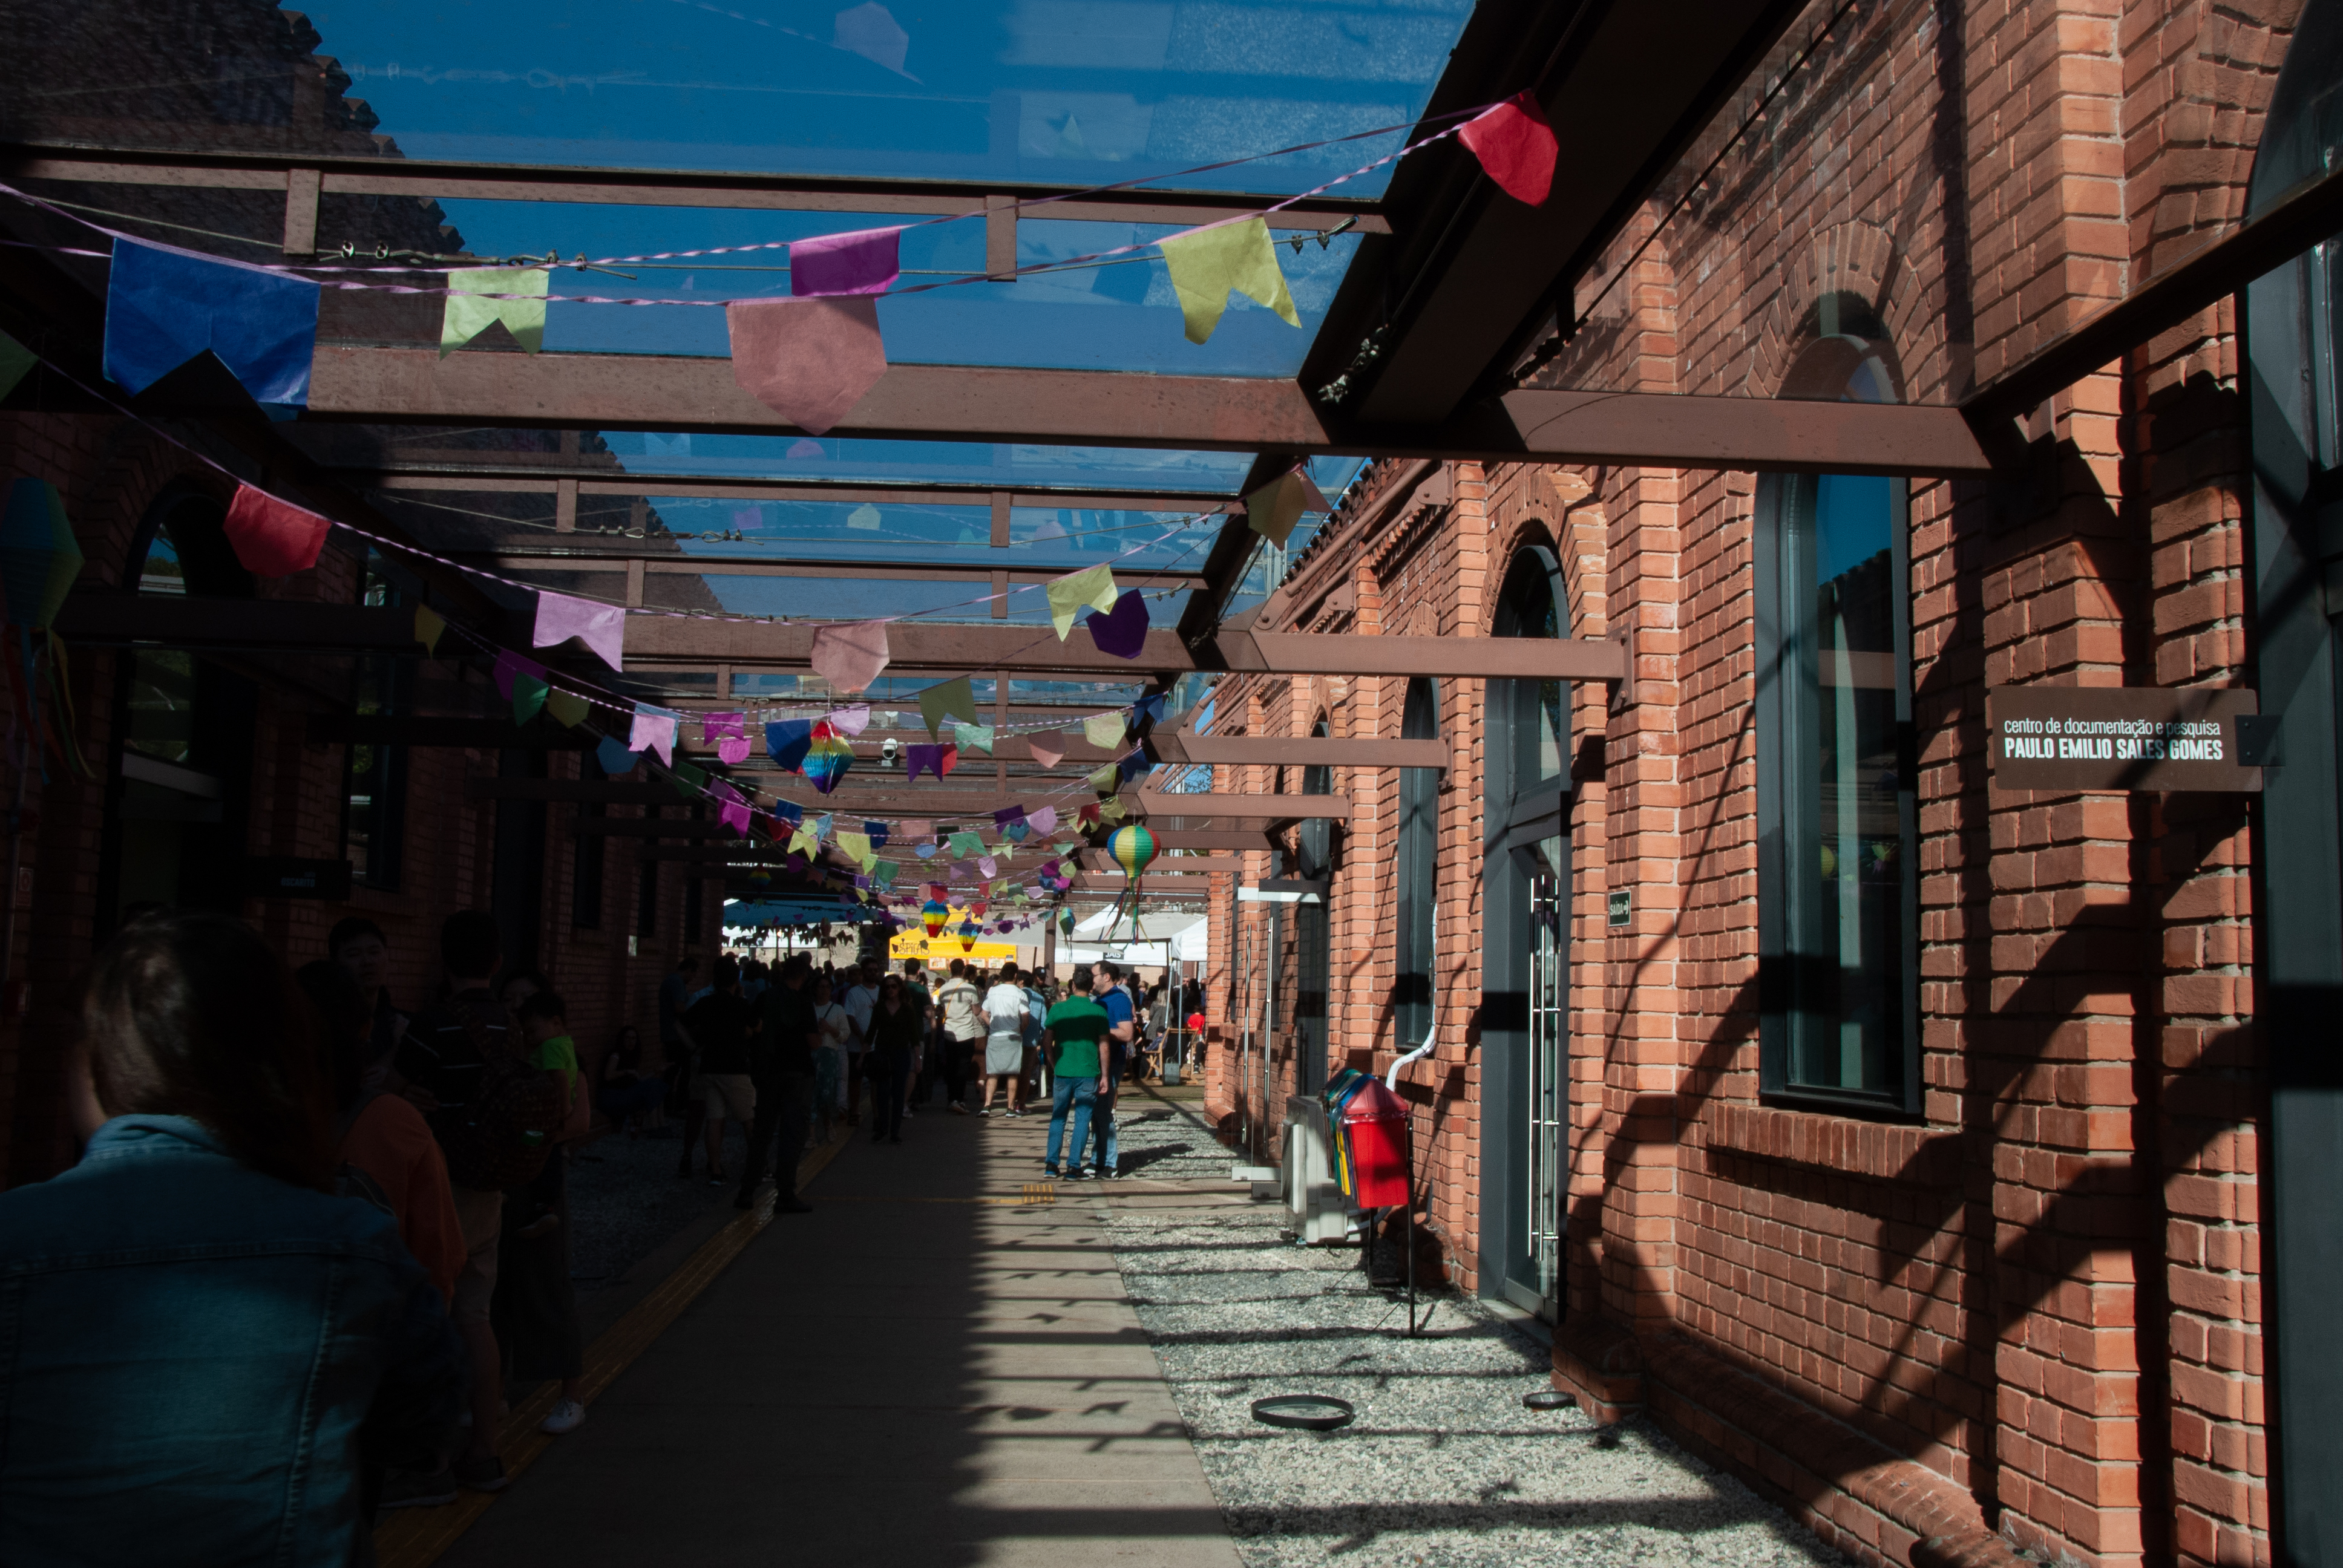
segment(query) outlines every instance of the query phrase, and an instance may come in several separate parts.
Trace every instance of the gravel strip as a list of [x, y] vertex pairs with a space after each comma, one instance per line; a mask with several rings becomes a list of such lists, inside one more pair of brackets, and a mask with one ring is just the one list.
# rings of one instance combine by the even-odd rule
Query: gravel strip
[[573, 1151], [568, 1180], [571, 1276], [580, 1298], [620, 1281], [631, 1267], [712, 1207], [729, 1207], [737, 1190], [746, 1151], [746, 1132], [728, 1120], [725, 1159], [730, 1180], [719, 1189], [705, 1184], [705, 1148], [694, 1145], [694, 1179], [685, 1181], [673, 1173], [682, 1148], [679, 1137], [629, 1139], [621, 1134], [606, 1134]]
[[[1279, 1206], [1187, 1207], [1121, 1186], [1115, 1195], [1142, 1207], [1112, 1207], [1108, 1224], [1125, 1286], [1174, 1393], [1207, 1476], [1247, 1568], [1327, 1563], [1448, 1568], [1598, 1563], [1786, 1567], [1845, 1562], [1779, 1510], [1640, 1422], [1601, 1431], [1575, 1409], [1532, 1412], [1520, 1397], [1548, 1385], [1549, 1352], [1529, 1337], [1453, 1294], [1432, 1298], [1424, 1338], [1405, 1339], [1404, 1292], [1369, 1287], [1356, 1249], [1299, 1248], [1281, 1239]], [[1120, 1130], [1122, 1168], [1139, 1178], [1212, 1181], [1224, 1191], [1232, 1154], [1186, 1117], [1127, 1093]], [[1272, 1429], [1251, 1419], [1252, 1400], [1294, 1392], [1335, 1395], [1357, 1407], [1354, 1424], [1331, 1434]]]

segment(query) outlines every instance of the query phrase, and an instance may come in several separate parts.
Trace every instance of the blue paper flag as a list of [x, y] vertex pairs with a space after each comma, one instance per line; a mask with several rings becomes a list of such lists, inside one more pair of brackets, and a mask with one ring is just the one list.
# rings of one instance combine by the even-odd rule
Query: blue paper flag
[[1148, 759], [1143, 749], [1135, 749], [1121, 760], [1118, 767], [1121, 779], [1127, 781], [1144, 774], [1150, 770], [1152, 765]]
[[105, 323], [103, 367], [107, 377], [135, 395], [207, 349], [215, 354], [263, 407], [300, 407], [307, 404], [318, 319], [320, 287], [312, 281], [171, 246], [120, 236], [115, 240]]
[[1140, 699], [1131, 709], [1131, 727], [1135, 729], [1149, 720], [1160, 721], [1163, 715], [1166, 694], [1161, 691], [1150, 693]]
[[633, 770], [638, 761], [638, 756], [614, 737], [605, 736], [597, 748], [597, 759], [606, 775], [618, 776]]
[[769, 722], [765, 727], [769, 755], [777, 766], [786, 770], [800, 770], [810, 749], [812, 720], [790, 719]]
[[884, 847], [889, 840], [890, 831], [887, 823], [876, 821], [865, 821], [861, 827], [869, 841], [870, 848], [874, 850]]
[[801, 825], [803, 819], [803, 808], [785, 799], [777, 799], [772, 809], [773, 815], [778, 821], [785, 821], [792, 825]]

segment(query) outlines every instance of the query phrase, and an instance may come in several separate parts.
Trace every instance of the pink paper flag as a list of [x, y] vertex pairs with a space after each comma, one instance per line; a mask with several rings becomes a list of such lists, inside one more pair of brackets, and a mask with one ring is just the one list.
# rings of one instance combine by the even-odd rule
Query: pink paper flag
[[867, 689], [890, 662], [886, 621], [868, 621], [817, 627], [810, 658], [812, 669], [839, 690], [858, 694]]
[[676, 740], [677, 720], [675, 715], [656, 713], [639, 708], [633, 717], [628, 749], [639, 753], [648, 748], [656, 751], [664, 764], [671, 767], [673, 748]]
[[626, 613], [623, 607], [603, 604], [540, 590], [533, 641], [535, 647], [551, 646], [574, 636], [615, 670], [622, 670], [623, 646]]
[[840, 733], [850, 736], [859, 736], [868, 728], [870, 719], [870, 709], [866, 704], [854, 707], [832, 710], [828, 716], [828, 721]]
[[543, 681], [547, 673], [545, 666], [508, 650], [500, 650], [493, 668], [494, 681], [501, 697], [510, 700], [513, 693], [514, 678], [517, 672], [525, 672], [534, 678]]
[[1036, 735], [1028, 739], [1029, 750], [1034, 761], [1046, 769], [1057, 767], [1064, 757], [1066, 737], [1061, 734], [1051, 731], [1047, 736]]
[[989, 879], [997, 875], [998, 868], [994, 857], [979, 857], [977, 864], [981, 875]]
[[1111, 612], [1104, 616], [1093, 613], [1086, 623], [1097, 649], [1111, 656], [1126, 659], [1135, 658], [1143, 648], [1151, 620], [1142, 593], [1135, 588], [1121, 592]]
[[710, 712], [702, 716], [701, 724], [703, 743], [714, 744], [727, 738], [745, 737], [745, 715], [738, 712]]
[[877, 295], [885, 293], [899, 277], [900, 226], [829, 235], [791, 243], [789, 247], [792, 295], [799, 297]]
[[749, 753], [751, 743], [745, 736], [727, 737], [718, 742], [717, 750], [719, 760], [728, 765], [738, 765], [746, 760]]
[[735, 800], [723, 803], [719, 811], [723, 824], [745, 837], [749, 834], [750, 814], [749, 808], [743, 802]]
[[247, 485], [240, 485], [226, 515], [223, 529], [242, 566], [261, 576], [283, 577], [315, 566], [330, 526], [327, 518], [278, 499]]
[[1492, 179], [1515, 199], [1534, 206], [1543, 204], [1548, 196], [1558, 156], [1558, 143], [1543, 109], [1529, 92], [1525, 91], [1473, 120], [1459, 132], [1459, 139], [1474, 153]]
[[887, 371], [887, 362], [874, 301], [867, 297], [733, 302], [726, 307], [736, 383], [802, 429], [819, 436], [840, 421]]
[[1036, 834], [1045, 835], [1052, 831], [1057, 824], [1057, 815], [1053, 807], [1045, 806], [1029, 813], [1026, 820]]

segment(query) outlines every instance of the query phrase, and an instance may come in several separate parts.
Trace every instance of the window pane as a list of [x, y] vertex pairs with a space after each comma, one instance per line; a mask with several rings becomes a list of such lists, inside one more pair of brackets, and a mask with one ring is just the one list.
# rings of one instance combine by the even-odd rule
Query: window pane
[[1898, 751], [1899, 671], [1905, 655], [1897, 638], [1896, 506], [1889, 479], [1830, 476], [1795, 489], [1781, 544], [1785, 928], [1796, 991], [1791, 1020], [1788, 1078], [1792, 1085], [1885, 1093], [1897, 1088], [1905, 1025], [1905, 885], [1909, 852]]

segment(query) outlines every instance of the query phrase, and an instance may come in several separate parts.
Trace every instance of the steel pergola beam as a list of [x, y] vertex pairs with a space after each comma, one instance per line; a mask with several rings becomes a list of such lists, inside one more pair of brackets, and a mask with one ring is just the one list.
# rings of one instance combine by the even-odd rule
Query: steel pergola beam
[[1222, 792], [1164, 793], [1141, 789], [1136, 799], [1141, 813], [1151, 818], [1225, 821], [1352, 820], [1353, 801], [1342, 796], [1324, 795]]
[[1208, 491], [1018, 489], [991, 485], [932, 483], [893, 485], [874, 482], [743, 477], [720, 480], [601, 467], [587, 468], [550, 453], [546, 465], [515, 465], [509, 454], [497, 454], [498, 464], [473, 468], [455, 463], [329, 466], [349, 482], [395, 491], [442, 491], [561, 495], [563, 485], [573, 485], [578, 498], [654, 496], [663, 498], [850, 504], [990, 507], [1189, 513], [1219, 512], [1234, 504], [1227, 494]]
[[1400, 739], [1196, 736], [1159, 729], [1152, 739], [1161, 761], [1167, 763], [1242, 767], [1418, 768], [1446, 769], [1453, 760], [1448, 742], [1437, 739]]
[[[1975, 477], [1991, 467], [1956, 408], [1683, 395], [1517, 389], [1429, 425], [1373, 425], [1336, 417], [1292, 382], [1259, 378], [908, 364], [892, 367], [830, 435], [850, 437], [1114, 446], [1130, 447], [1569, 462], [1930, 477]], [[314, 357], [308, 417], [367, 422], [772, 434], [797, 428], [737, 385], [729, 358], [619, 354], [463, 352], [441, 360], [436, 349], [320, 343]]]

